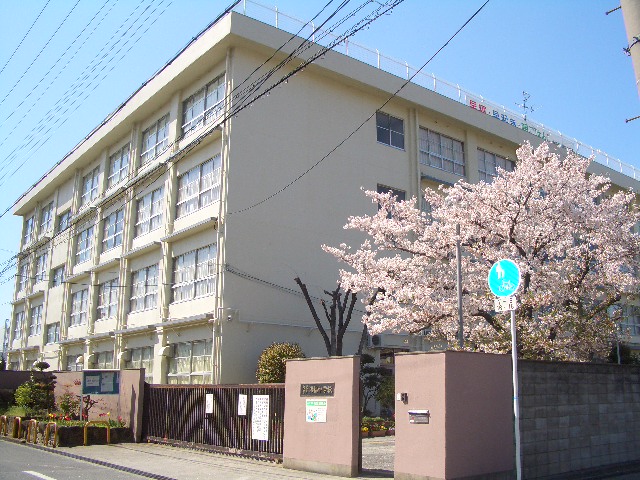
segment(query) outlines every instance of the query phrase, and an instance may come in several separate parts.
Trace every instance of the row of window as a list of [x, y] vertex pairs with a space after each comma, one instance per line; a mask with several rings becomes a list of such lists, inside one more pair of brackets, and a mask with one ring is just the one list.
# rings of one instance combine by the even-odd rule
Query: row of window
[[[172, 355], [169, 359], [168, 384], [200, 384], [211, 383], [212, 359], [212, 339], [171, 344]], [[124, 363], [123, 368], [145, 368], [145, 382], [152, 383], [153, 379], [154, 351], [153, 346], [134, 348], [129, 350], [130, 358]], [[104, 369], [114, 368], [114, 359], [113, 350], [94, 353], [93, 368]], [[79, 371], [83, 369], [83, 355], [67, 355], [65, 369], [69, 371]]]
[[[419, 127], [419, 160], [421, 164], [436, 168], [461, 176], [466, 174], [463, 142], [425, 128]], [[404, 121], [383, 112], [376, 112], [377, 142], [404, 150]], [[504, 157], [478, 149], [478, 168], [481, 181], [490, 182], [497, 176], [497, 167], [513, 172], [515, 162]]]
[[[178, 178], [178, 188], [176, 208], [176, 217], [179, 218], [209, 205], [218, 200], [220, 196], [220, 157], [219, 155], [186, 172]], [[135, 231], [135, 237], [143, 235], [161, 227], [163, 219], [163, 187], [148, 193], [139, 199], [137, 203]], [[105, 217], [103, 221], [103, 233], [102, 248], [103, 252], [122, 245], [124, 225], [124, 207]], [[93, 224], [76, 233], [75, 265], [91, 259], [95, 230]], [[48, 253], [44, 252], [36, 257], [34, 279], [35, 283], [46, 280]], [[18, 279], [18, 291], [22, 291], [26, 288], [29, 278], [28, 263], [24, 261], [19, 264]], [[52, 286], [56, 286], [60, 283], [63, 270], [55, 269], [52, 281]]]
[[[214, 244], [185, 253], [174, 258], [173, 285], [172, 289], [173, 295], [172, 302], [176, 302], [193, 299], [212, 294], [215, 289], [215, 263], [217, 250]], [[158, 273], [158, 264], [132, 271], [132, 285], [130, 301], [130, 312], [133, 313], [155, 308], [157, 304], [159, 280]], [[100, 284], [98, 292], [98, 320], [116, 317], [119, 296], [122, 289], [117, 278]], [[89, 315], [89, 287], [71, 293], [69, 326], [86, 325]], [[31, 307], [29, 313], [29, 335], [40, 335], [42, 325], [42, 304]], [[25, 311], [15, 312], [14, 339], [21, 339], [25, 315]], [[53, 343], [59, 339], [59, 323], [47, 325], [47, 343]]]
[[[224, 106], [225, 90], [224, 73], [185, 100], [182, 105], [182, 136], [212, 122], [221, 116]], [[169, 116], [168, 112], [142, 132], [142, 145], [140, 159], [140, 166], [148, 164], [169, 148]], [[107, 168], [107, 188], [113, 187], [126, 179], [129, 171], [131, 147], [128, 143], [109, 157]], [[99, 193], [100, 169], [99, 165], [83, 176], [80, 197], [80, 207], [84, 206], [95, 200]], [[53, 226], [53, 201], [49, 203], [40, 209], [40, 232], [48, 232]], [[26, 219], [23, 234], [23, 246], [32, 243], [35, 238], [36, 216], [32, 215]], [[70, 212], [66, 212], [59, 217], [58, 231], [64, 230], [69, 227]], [[213, 175], [203, 180], [205, 184], [209, 182], [208, 188], [209, 194], [214, 195]], [[184, 207], [188, 210], [193, 207], [195, 200], [192, 196]], [[206, 176], [206, 172], [202, 172], [202, 177]]]

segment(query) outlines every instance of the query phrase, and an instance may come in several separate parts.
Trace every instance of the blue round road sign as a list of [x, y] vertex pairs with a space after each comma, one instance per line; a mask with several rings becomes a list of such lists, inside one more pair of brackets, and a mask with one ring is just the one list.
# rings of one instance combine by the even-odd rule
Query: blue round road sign
[[490, 270], [488, 276], [488, 284], [490, 289], [493, 294], [499, 297], [507, 297], [513, 295], [518, 288], [520, 283], [520, 270], [516, 263], [506, 258], [495, 263]]

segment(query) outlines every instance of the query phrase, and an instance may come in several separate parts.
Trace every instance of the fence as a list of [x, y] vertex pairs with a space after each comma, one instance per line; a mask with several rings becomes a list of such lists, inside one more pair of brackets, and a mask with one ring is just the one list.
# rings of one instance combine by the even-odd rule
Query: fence
[[[238, 385], [145, 385], [143, 420], [143, 436], [147, 441], [168, 443], [193, 446], [205, 449], [280, 460], [283, 452], [284, 392], [284, 384]], [[268, 411], [263, 408], [258, 412], [254, 405], [254, 399], [257, 395], [268, 396]], [[262, 432], [269, 439], [263, 440], [255, 439], [256, 428], [264, 426]], [[242, 412], [242, 405], [246, 399], [246, 409]]]

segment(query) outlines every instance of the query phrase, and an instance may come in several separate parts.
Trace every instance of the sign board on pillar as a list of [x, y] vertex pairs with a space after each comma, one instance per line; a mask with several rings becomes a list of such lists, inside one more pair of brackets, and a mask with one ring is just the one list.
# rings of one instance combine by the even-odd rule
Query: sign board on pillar
[[502, 259], [495, 263], [490, 270], [488, 276], [488, 284], [492, 293], [498, 297], [508, 297], [513, 295], [519, 287], [520, 281], [520, 270], [516, 263], [507, 259]]

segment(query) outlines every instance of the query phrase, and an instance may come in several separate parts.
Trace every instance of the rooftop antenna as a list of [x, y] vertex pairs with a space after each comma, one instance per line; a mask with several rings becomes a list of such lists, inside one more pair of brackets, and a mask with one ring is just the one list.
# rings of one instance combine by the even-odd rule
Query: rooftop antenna
[[523, 110], [524, 114], [523, 113], [525, 122], [527, 119], [527, 113], [535, 111], [536, 107], [529, 105], [527, 105], [528, 100], [530, 99], [530, 95], [528, 92], [524, 91], [522, 93], [523, 97], [523, 101], [521, 104], [517, 103], [515, 104], [518, 106]]

